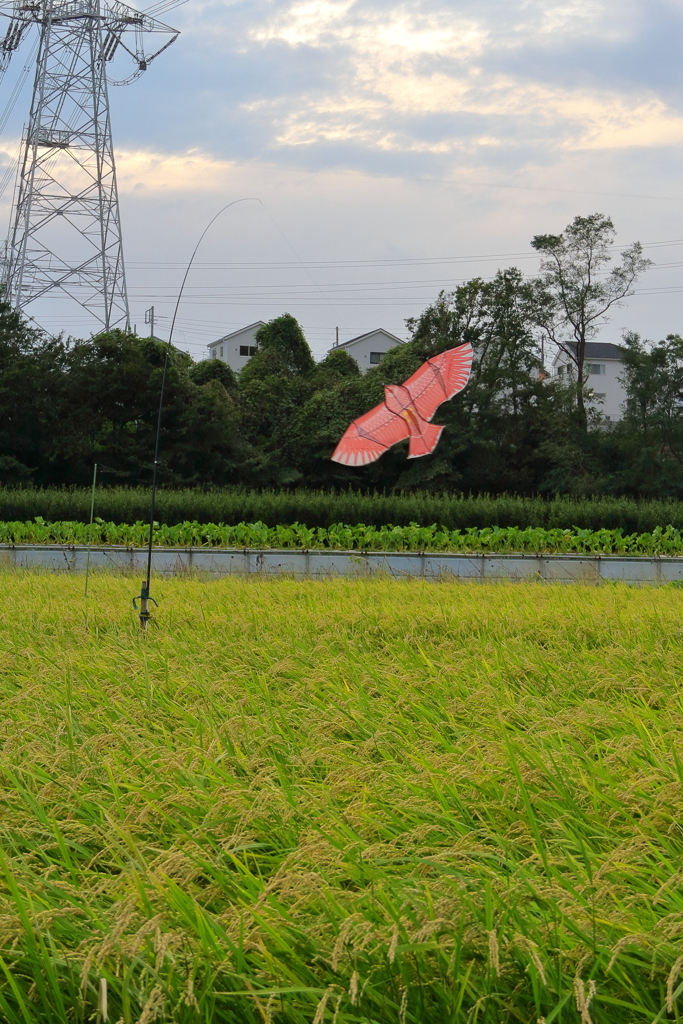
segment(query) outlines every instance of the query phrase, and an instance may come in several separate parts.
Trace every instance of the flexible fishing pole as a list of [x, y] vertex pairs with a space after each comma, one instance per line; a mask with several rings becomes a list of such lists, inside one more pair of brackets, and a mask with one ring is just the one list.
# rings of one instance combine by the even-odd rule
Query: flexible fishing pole
[[146, 630], [150, 618], [149, 603], [151, 601], [158, 606], [156, 601], [150, 597], [151, 570], [154, 523], [162, 415], [169, 359], [172, 348], [172, 339], [178, 311], [187, 279], [200, 245], [208, 231], [221, 214], [231, 207], [240, 203], [250, 201], [262, 202], [256, 197], [246, 197], [228, 203], [213, 216], [200, 236], [189, 261], [183, 278], [176, 303], [165, 353], [160, 393], [156, 432], [151, 492], [146, 578], [142, 583], [140, 595], [133, 599], [133, 605], [137, 609], [137, 600], [140, 600], [139, 616], [141, 629]]

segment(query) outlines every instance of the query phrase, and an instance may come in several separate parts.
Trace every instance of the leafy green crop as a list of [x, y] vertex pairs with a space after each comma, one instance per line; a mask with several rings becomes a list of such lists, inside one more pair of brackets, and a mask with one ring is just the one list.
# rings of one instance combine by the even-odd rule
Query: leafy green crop
[[[645, 533], [625, 535], [621, 529], [607, 530], [544, 528], [493, 527], [450, 530], [442, 526], [376, 526], [335, 524], [327, 528], [311, 527], [298, 523], [270, 527], [261, 522], [230, 525], [187, 521], [173, 526], [155, 523], [153, 545], [167, 547], [204, 547], [355, 550], [362, 551], [420, 552], [573, 553], [610, 555], [677, 556], [683, 554], [683, 531], [670, 526]], [[148, 525], [140, 520], [130, 525], [96, 520], [91, 529], [87, 524], [72, 522], [47, 523], [38, 517], [33, 521], [0, 523], [0, 543], [12, 545], [25, 544], [86, 544], [89, 540], [96, 545], [144, 546], [148, 540]]]

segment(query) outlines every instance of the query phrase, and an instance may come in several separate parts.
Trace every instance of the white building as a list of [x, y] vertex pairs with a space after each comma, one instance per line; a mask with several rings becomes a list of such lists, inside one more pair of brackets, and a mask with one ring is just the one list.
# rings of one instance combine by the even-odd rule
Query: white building
[[[256, 341], [255, 336], [260, 327], [265, 326], [261, 320], [255, 323], [224, 336], [208, 345], [209, 358], [225, 361], [235, 372], [241, 370], [256, 350]], [[330, 351], [340, 348], [344, 349], [357, 361], [362, 373], [379, 363], [384, 355], [395, 346], [405, 344], [402, 340], [389, 332], [380, 328], [335, 346]]]
[[402, 340], [384, 329], [378, 329], [356, 337], [346, 342], [335, 345], [331, 351], [341, 348], [345, 349], [357, 362], [361, 372], [365, 372], [381, 362], [382, 357], [391, 349], [399, 345], [406, 344]]
[[255, 336], [260, 327], [265, 326], [261, 320], [248, 326], [231, 333], [208, 345], [209, 357], [223, 360], [235, 371], [241, 370], [249, 359], [256, 351], [256, 343]]
[[[615, 344], [608, 343], [588, 342], [586, 346], [586, 352], [584, 364], [584, 372], [586, 376], [586, 392], [592, 391], [596, 407], [608, 422], [621, 419], [623, 412], [622, 406], [626, 399], [626, 394], [623, 386], [619, 379], [623, 366], [623, 350]], [[559, 351], [553, 362], [553, 376], [575, 375], [576, 371], [575, 363], [566, 352]]]

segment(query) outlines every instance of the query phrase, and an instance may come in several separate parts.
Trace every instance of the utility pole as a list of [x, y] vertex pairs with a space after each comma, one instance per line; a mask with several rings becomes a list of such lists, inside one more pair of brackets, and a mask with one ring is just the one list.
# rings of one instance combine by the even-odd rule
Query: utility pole
[[[130, 327], [115, 162], [110, 121], [108, 85], [124, 85], [138, 77], [158, 54], [177, 38], [177, 31], [115, 0], [15, 0], [14, 4], [0, 1], [0, 13], [11, 20], [0, 46], [0, 72], [4, 70], [25, 34], [35, 26], [40, 36], [29, 122], [23, 136], [17, 184], [2, 279], [8, 300], [17, 310], [50, 293], [68, 296], [94, 316], [104, 331], [118, 325]], [[121, 81], [108, 82], [107, 67], [118, 52], [133, 58], [134, 71]], [[154, 51], [146, 46], [148, 37], [162, 44]]]

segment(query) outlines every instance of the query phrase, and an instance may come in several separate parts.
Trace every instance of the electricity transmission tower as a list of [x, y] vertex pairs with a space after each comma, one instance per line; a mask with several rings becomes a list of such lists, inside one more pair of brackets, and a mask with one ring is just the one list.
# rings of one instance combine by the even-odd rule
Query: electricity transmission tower
[[14, 0], [14, 4], [0, 2], [0, 13], [11, 20], [0, 46], [0, 73], [4, 72], [25, 34], [35, 25], [40, 36], [29, 121], [23, 134], [9, 236], [1, 275], [6, 299], [18, 310], [50, 292], [69, 296], [97, 319], [104, 329], [130, 325], [108, 94], [107, 67], [115, 57], [129, 55], [135, 64], [131, 74], [112, 85], [125, 85], [141, 75], [153, 59], [177, 38], [178, 31], [115, 0]]

